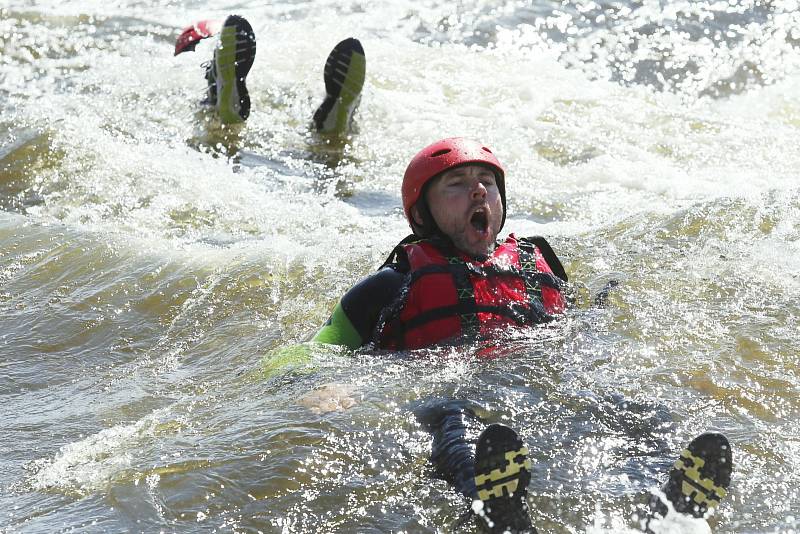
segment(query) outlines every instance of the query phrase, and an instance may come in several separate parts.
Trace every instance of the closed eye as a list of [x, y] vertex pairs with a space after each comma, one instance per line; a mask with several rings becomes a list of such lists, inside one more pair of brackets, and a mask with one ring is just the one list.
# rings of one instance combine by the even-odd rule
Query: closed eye
[[487, 173], [483, 173], [479, 176], [480, 182], [486, 186], [491, 185], [496, 185], [496, 178], [494, 173], [488, 172]]

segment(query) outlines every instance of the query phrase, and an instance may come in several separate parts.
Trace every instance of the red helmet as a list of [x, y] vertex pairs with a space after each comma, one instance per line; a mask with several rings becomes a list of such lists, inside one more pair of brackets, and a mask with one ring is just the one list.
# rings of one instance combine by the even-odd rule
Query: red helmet
[[488, 166], [495, 172], [497, 185], [501, 196], [503, 211], [502, 227], [505, 221], [506, 204], [504, 176], [504, 170], [498, 160], [489, 148], [477, 142], [463, 138], [448, 138], [436, 142], [426, 147], [416, 154], [409, 164], [404, 175], [402, 185], [402, 200], [405, 216], [414, 229], [414, 223], [411, 213], [411, 208], [419, 201], [425, 185], [431, 180], [440, 174], [455, 167], [468, 164], [480, 164]]

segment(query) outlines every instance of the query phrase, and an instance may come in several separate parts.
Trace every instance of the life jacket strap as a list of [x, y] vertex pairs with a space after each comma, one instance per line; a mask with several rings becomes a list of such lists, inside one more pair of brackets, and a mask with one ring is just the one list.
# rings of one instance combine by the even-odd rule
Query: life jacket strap
[[407, 264], [407, 254], [403, 246], [407, 244], [422, 241], [422, 238], [414, 234], [411, 234], [402, 239], [392, 250], [385, 260], [377, 270], [380, 270], [389, 265], [402, 261]]
[[486, 313], [504, 317], [514, 321], [517, 325], [522, 326], [529, 323], [527, 307], [518, 303], [507, 306], [483, 305], [468, 305], [456, 304], [432, 309], [422, 313], [405, 322], [398, 320], [396, 322], [396, 330], [392, 333], [401, 336], [406, 332], [432, 321], [452, 317], [456, 315], [462, 317], [467, 316], [474, 317], [477, 323], [477, 313]]
[[457, 256], [446, 256], [447, 261], [451, 271], [458, 298], [458, 315], [461, 322], [461, 329], [462, 335], [472, 338], [476, 337], [479, 332], [480, 323], [477, 315], [478, 309], [474, 293], [474, 289], [469, 277], [469, 271], [466, 262]]
[[533, 244], [537, 247], [555, 276], [564, 282], [568, 282], [568, 276], [561, 262], [546, 239], [541, 236], [524, 237], [518, 240], [518, 247], [522, 249], [527, 249], [533, 253]]
[[533, 315], [542, 319], [547, 316], [546, 312], [542, 303], [541, 277], [537, 276], [530, 276], [529, 274], [533, 273], [537, 275], [546, 274], [539, 272], [536, 263], [535, 249], [519, 245], [518, 250], [520, 270], [524, 273], [522, 277], [524, 284], [529, 306]]
[[[528, 279], [528, 283], [548, 286], [559, 290], [563, 288], [563, 283], [556, 277], [550, 274], [536, 271], [521, 270], [513, 266], [505, 266], [501, 267], [496, 265], [478, 266], [471, 264], [464, 263], [468, 272], [475, 275], [487, 277], [505, 275], [513, 275], [524, 279]], [[448, 274], [455, 275], [456, 270], [461, 270], [457, 267], [454, 269], [455, 264], [441, 265], [429, 265], [416, 270], [411, 275], [410, 281], [413, 282], [424, 276], [431, 274]], [[533, 264], [535, 268], [535, 259]]]

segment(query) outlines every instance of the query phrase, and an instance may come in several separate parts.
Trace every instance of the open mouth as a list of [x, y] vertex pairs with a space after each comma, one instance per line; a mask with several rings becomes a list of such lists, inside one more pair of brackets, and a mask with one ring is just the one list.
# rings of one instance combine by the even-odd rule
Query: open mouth
[[481, 233], [485, 233], [488, 228], [488, 216], [486, 210], [483, 208], [478, 208], [472, 215], [470, 219], [470, 223], [474, 229]]

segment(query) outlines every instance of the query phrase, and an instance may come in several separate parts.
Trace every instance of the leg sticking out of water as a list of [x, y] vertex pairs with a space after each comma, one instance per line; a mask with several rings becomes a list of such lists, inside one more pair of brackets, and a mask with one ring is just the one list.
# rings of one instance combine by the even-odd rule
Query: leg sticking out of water
[[476, 493], [474, 480], [475, 446], [478, 435], [484, 426], [476, 414], [471, 403], [459, 400], [436, 400], [427, 402], [414, 411], [420, 422], [433, 436], [430, 460], [435, 469], [435, 476], [444, 480], [453, 485], [455, 489], [470, 499], [474, 498]]
[[224, 22], [212, 61], [205, 64], [205, 78], [208, 84], [206, 103], [215, 106], [221, 121], [226, 124], [242, 122], [250, 115], [250, 100], [245, 80], [254, 60], [256, 52], [256, 44], [254, 32], [246, 19], [236, 15], [231, 15]]
[[479, 525], [487, 532], [536, 533], [531, 524], [526, 501], [527, 487], [530, 480], [530, 463], [527, 452], [516, 432], [507, 426], [495, 424], [486, 427], [476, 414], [477, 405], [461, 400], [435, 400], [427, 403], [415, 410], [416, 417], [433, 436], [431, 461], [436, 470], [436, 476], [449, 482], [458, 491], [468, 498], [472, 506], [458, 523], [457, 527], [470, 519], [471, 515], [477, 515]]
[[339, 134], [346, 133], [359, 102], [364, 83], [366, 62], [363, 48], [360, 42], [354, 38], [348, 38], [335, 46], [328, 56], [324, 69], [324, 78], [326, 90], [326, 97], [313, 116], [314, 124], [318, 132]]
[[725, 436], [718, 433], [705, 433], [694, 439], [683, 451], [670, 471], [668, 480], [662, 489], [663, 495], [651, 495], [648, 502], [649, 512], [645, 527], [646, 532], [651, 532], [651, 521], [665, 519], [672, 511], [697, 518], [703, 518], [711, 510], [715, 508], [726, 494], [730, 484], [733, 465], [730, 444]]

